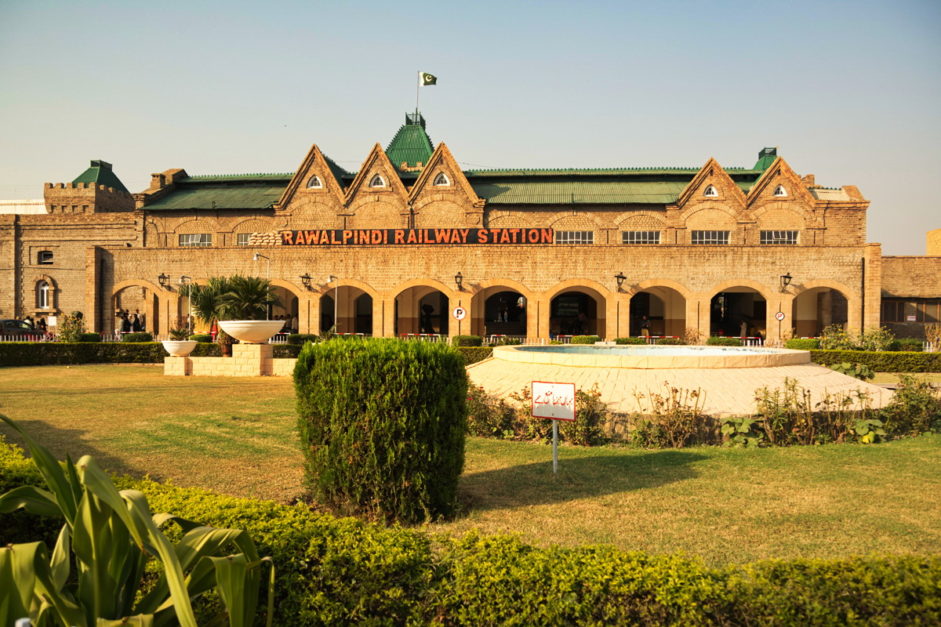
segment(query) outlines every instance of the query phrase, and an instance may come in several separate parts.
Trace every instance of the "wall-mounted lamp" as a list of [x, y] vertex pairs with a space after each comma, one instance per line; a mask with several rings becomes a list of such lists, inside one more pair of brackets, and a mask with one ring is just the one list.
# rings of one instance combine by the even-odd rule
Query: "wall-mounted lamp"
[[616, 279], [618, 291], [621, 291], [623, 284], [627, 277], [623, 273], [619, 271], [614, 277]]
[[454, 276], [454, 280], [458, 290], [461, 291], [463, 290], [462, 283], [463, 285], [463, 276], [461, 272], [460, 271]]
[[790, 284], [793, 278], [789, 273], [780, 276], [781, 289], [782, 293]]
[[166, 288], [171, 277], [165, 273], [161, 273], [161, 274], [157, 276], [159, 284], [162, 288]]
[[306, 273], [302, 275], [298, 278], [302, 281], [302, 285], [307, 289], [311, 289], [311, 284], [312, 278], [310, 274], [305, 272]]

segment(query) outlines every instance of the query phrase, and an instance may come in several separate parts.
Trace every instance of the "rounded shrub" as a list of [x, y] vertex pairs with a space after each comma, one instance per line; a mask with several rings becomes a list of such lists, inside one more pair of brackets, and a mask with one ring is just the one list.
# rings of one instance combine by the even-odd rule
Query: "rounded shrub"
[[199, 333], [190, 335], [188, 339], [194, 341], [205, 343], [209, 343], [212, 342], [212, 338], [210, 334], [197, 334]]
[[482, 338], [480, 336], [472, 335], [459, 335], [452, 338], [452, 345], [457, 346], [482, 346], [483, 342]]
[[622, 337], [614, 339], [617, 345], [643, 345], [647, 343], [646, 338], [642, 337]]
[[898, 346], [898, 350], [912, 352], [922, 352], [924, 349], [924, 341], [917, 338], [900, 338], [896, 340]]
[[466, 421], [467, 380], [463, 357], [455, 349], [439, 343], [403, 342], [392, 338], [355, 341], [330, 341], [303, 346], [294, 371], [301, 442], [305, 460], [305, 479], [315, 501], [341, 510], [410, 523], [452, 515], [456, 508], [458, 478], [463, 470]]
[[707, 339], [707, 345], [718, 346], [742, 346], [742, 342], [739, 338], [720, 336], [712, 336]]
[[151, 333], [141, 332], [136, 333], [127, 333], [122, 336], [122, 342], [153, 342], [153, 337]]

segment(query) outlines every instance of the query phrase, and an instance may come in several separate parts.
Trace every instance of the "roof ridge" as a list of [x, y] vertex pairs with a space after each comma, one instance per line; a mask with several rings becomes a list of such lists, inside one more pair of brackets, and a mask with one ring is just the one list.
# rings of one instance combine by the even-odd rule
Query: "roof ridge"
[[216, 174], [211, 174], [189, 175], [185, 180], [199, 180], [222, 179], [234, 179], [256, 177], [266, 177], [289, 178], [294, 176], [296, 172], [287, 172], [265, 173], [259, 172], [257, 173]]

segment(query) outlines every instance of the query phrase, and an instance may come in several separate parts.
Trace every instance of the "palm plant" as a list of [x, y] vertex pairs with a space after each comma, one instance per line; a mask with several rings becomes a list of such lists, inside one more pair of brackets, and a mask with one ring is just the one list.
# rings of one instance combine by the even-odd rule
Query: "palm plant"
[[274, 289], [269, 280], [255, 277], [236, 275], [228, 278], [228, 289], [221, 296], [220, 320], [246, 320], [265, 319], [269, 306], [278, 305], [278, 300], [274, 293]]
[[[0, 514], [21, 508], [36, 514], [65, 518], [51, 555], [43, 542], [14, 544], [0, 549], [0, 624], [9, 625], [27, 616], [37, 625], [170, 625], [197, 626], [192, 600], [214, 590], [223, 601], [224, 612], [210, 621], [235, 626], [251, 625], [255, 617], [262, 564], [271, 558], [260, 558], [250, 537], [242, 530], [211, 528], [167, 514], [151, 515], [145, 496], [137, 490], [117, 490], [111, 479], [89, 455], [75, 463], [68, 457], [63, 469], [46, 448], [33, 441], [15, 422], [0, 414], [0, 418], [25, 438], [33, 460], [48, 487], [20, 486], [0, 496]], [[155, 558], [163, 565], [154, 586], [141, 589], [148, 563]], [[159, 528], [171, 520], [184, 532], [181, 539], [173, 544]], [[273, 565], [269, 579], [267, 625], [271, 625], [273, 606]]]

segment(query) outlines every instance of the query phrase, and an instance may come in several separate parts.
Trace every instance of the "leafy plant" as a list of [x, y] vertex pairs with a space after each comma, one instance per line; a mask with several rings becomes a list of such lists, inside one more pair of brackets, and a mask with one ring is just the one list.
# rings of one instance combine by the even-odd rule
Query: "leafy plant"
[[629, 337], [620, 337], [615, 339], [615, 343], [618, 345], [644, 345], [647, 343], [646, 338], [642, 337], [636, 337], [633, 336]]
[[726, 440], [725, 444], [729, 446], [752, 447], [756, 447], [760, 446], [763, 440], [763, 434], [760, 430], [759, 421], [752, 417], [730, 417], [722, 420], [720, 431]]
[[472, 435], [502, 439], [515, 437], [519, 433], [520, 429], [516, 410], [504, 401], [487, 393], [482, 387], [469, 384], [467, 398], [467, 432]]
[[600, 341], [600, 337], [596, 335], [576, 335], [571, 338], [570, 343], [573, 344], [587, 344], [592, 345]]
[[81, 341], [81, 337], [85, 332], [85, 328], [83, 314], [77, 310], [69, 314], [60, 317], [57, 329], [58, 339], [63, 342], [76, 342]]
[[737, 347], [742, 346], [742, 342], [741, 338], [720, 336], [710, 336], [705, 344], [713, 346], [726, 346]]
[[891, 435], [916, 435], [932, 431], [941, 432], [941, 391], [926, 381], [904, 374], [900, 379], [900, 385], [889, 404], [881, 410], [880, 417], [884, 422], [885, 429]]
[[184, 341], [188, 338], [190, 330], [185, 327], [174, 327], [169, 330], [169, 335], [171, 340], [178, 341]]
[[856, 350], [856, 343], [842, 324], [834, 324], [824, 328], [820, 337], [820, 349], [827, 350]]
[[873, 351], [884, 351], [889, 350], [892, 344], [896, 341], [893, 333], [888, 329], [884, 327], [872, 327], [864, 330], [859, 336], [856, 342], [856, 348], [860, 350]]
[[875, 375], [874, 371], [867, 365], [860, 363], [840, 362], [840, 363], [828, 365], [831, 369], [842, 374], [856, 378], [865, 381], [873, 379]]
[[654, 422], [662, 430], [662, 434], [671, 447], [678, 448], [697, 442], [707, 441], [711, 438], [704, 430], [712, 423], [706, 417], [703, 411], [705, 395], [701, 389], [692, 389], [678, 388], [665, 382], [663, 392], [651, 392], [634, 394], [643, 417]]
[[657, 339], [655, 343], [658, 345], [685, 345], [686, 341], [682, 338], [668, 337]]
[[867, 444], [876, 442], [882, 436], [886, 436], [882, 421], [877, 419], [865, 418], [854, 421], [852, 428], [853, 431], [858, 438], [860, 442]]
[[[0, 418], [23, 436], [48, 490], [29, 485], [16, 487], [0, 497], [0, 512], [6, 513], [22, 508], [31, 513], [65, 518], [51, 554], [42, 542], [16, 544], [0, 549], [0, 623], [7, 625], [26, 615], [37, 625], [62, 624], [80, 626], [132, 624], [197, 626], [192, 601], [214, 591], [221, 599], [224, 612], [212, 619], [233, 626], [251, 625], [255, 615], [262, 564], [271, 560], [259, 557], [251, 538], [241, 530], [212, 528], [166, 514], [151, 515], [145, 496], [136, 490], [118, 491], [110, 478], [89, 455], [81, 457], [76, 465], [69, 457], [63, 469], [46, 448], [38, 444], [13, 421], [0, 414]], [[154, 557], [161, 563], [160, 575], [149, 589], [141, 588], [144, 575]], [[179, 541], [173, 544], [159, 527], [172, 520], [184, 533]], [[267, 625], [272, 625], [274, 569], [272, 565], [268, 592]]]

